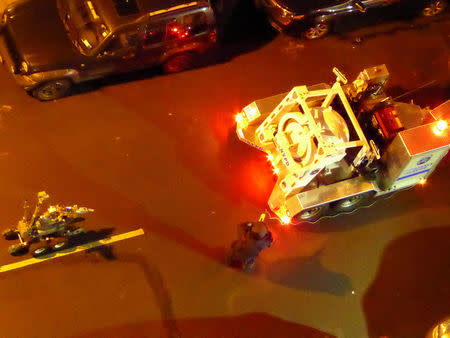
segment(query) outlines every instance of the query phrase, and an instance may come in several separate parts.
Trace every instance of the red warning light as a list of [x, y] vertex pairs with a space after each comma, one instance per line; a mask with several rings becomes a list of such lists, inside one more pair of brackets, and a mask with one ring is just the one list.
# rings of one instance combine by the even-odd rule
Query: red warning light
[[189, 34], [189, 29], [182, 29], [184, 28], [177, 25], [175, 25], [169, 28], [169, 35], [170, 35], [176, 38], [180, 39], [186, 38]]

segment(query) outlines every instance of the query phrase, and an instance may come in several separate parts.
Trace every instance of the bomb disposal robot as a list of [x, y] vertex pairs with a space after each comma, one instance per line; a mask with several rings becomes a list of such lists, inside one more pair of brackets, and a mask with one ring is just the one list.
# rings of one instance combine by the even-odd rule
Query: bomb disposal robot
[[3, 236], [8, 240], [19, 239], [19, 243], [8, 248], [11, 255], [18, 255], [25, 254], [29, 249], [32, 244], [36, 243], [33, 253], [35, 257], [44, 255], [52, 251], [57, 251], [66, 248], [69, 244], [70, 239], [75, 237], [83, 233], [84, 229], [77, 226], [76, 223], [84, 220], [83, 215], [93, 212], [95, 210], [84, 207], [75, 206], [63, 206], [57, 205], [53, 206], [49, 206], [49, 195], [43, 191], [38, 193], [38, 202], [32, 215], [30, 207], [25, 201], [24, 210], [24, 216], [18, 223], [16, 229], [8, 229], [3, 232]]
[[347, 84], [347, 79], [335, 68], [336, 81], [331, 87], [326, 84], [294, 87], [290, 92], [255, 101], [246, 107], [236, 116], [237, 134], [240, 140], [266, 153], [278, 177], [268, 202], [270, 209], [285, 223], [305, 221], [314, 222], [322, 217], [351, 211], [363, 205], [369, 205], [371, 200], [424, 182], [450, 149], [450, 138], [446, 120], [450, 111], [450, 100], [432, 110], [422, 108], [412, 103], [395, 102], [384, 94], [384, 87], [389, 75], [385, 64], [363, 70], [354, 82]]

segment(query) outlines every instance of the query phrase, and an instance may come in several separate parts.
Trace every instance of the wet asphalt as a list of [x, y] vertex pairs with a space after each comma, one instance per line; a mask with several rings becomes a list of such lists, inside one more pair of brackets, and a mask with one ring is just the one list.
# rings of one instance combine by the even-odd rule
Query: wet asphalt
[[[441, 18], [430, 21], [394, 22], [330, 36], [319, 41], [304, 41], [295, 37], [278, 35], [260, 23], [236, 27], [233, 35], [197, 69], [168, 76], [155, 69], [80, 85], [72, 96], [51, 103], [38, 102], [16, 86], [7, 70], [0, 67], [0, 212], [2, 228], [13, 226], [21, 216], [23, 199], [34, 203], [36, 193], [45, 189], [55, 203], [76, 204], [96, 209], [83, 223], [92, 240], [142, 228], [146, 235], [102, 247], [0, 274], [0, 337], [297, 337], [421, 337], [439, 319], [450, 314], [450, 250], [449, 161], [447, 155], [424, 187], [416, 187], [353, 214], [326, 220], [315, 225], [284, 227], [272, 221], [275, 244], [261, 255], [254, 272], [246, 275], [223, 266], [224, 251], [236, 236], [236, 224], [255, 219], [265, 210], [274, 180], [264, 156], [236, 139], [232, 118], [241, 108], [256, 99], [288, 91], [292, 86], [335, 81], [331, 69], [336, 66], [352, 80], [363, 68], [385, 63], [391, 74], [389, 89], [394, 97], [412, 91], [401, 98], [433, 107], [449, 98], [449, 19]], [[0, 241], [0, 266], [30, 257], [10, 257], [7, 252], [8, 241]]]

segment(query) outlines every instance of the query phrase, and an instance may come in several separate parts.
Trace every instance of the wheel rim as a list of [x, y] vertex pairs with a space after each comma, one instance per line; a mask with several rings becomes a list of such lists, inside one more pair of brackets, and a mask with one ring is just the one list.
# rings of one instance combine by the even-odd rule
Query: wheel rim
[[425, 8], [424, 7], [423, 14], [425, 16], [434, 16], [439, 14], [442, 13], [445, 8], [445, 2], [443, 1], [437, 0], [439, 1], [435, 1], [430, 4]]
[[46, 247], [41, 247], [43, 248], [39, 248], [35, 250], [34, 251], [34, 255], [41, 255], [45, 253], [46, 251], [47, 253], [48, 248]]
[[306, 31], [305, 35], [307, 39], [316, 39], [321, 37], [325, 35], [328, 31], [328, 25], [323, 23], [319, 24], [315, 25], [317, 26], [311, 27]]
[[58, 250], [64, 248], [66, 246], [66, 242], [64, 241], [62, 242], [56, 243], [53, 247], [53, 249]]
[[350, 208], [356, 205], [361, 202], [362, 196], [363, 195], [355, 195], [357, 196], [353, 196], [342, 201], [339, 205], [342, 208]]
[[318, 215], [320, 213], [321, 209], [321, 207], [315, 207], [304, 211], [300, 214], [300, 218], [303, 220], [306, 220]]
[[60, 81], [55, 81], [57, 82], [53, 82], [43, 85], [41, 89], [40, 90], [40, 95], [43, 99], [48, 100], [50, 100], [56, 98], [60, 96], [64, 93], [66, 87], [64, 83]]

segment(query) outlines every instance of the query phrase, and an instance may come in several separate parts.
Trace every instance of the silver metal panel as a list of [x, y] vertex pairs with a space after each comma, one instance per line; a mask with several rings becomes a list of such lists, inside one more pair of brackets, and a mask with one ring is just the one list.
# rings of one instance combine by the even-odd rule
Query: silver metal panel
[[[284, 93], [265, 98], [257, 100], [255, 102], [259, 110], [262, 115], [262, 120], [264, 120], [267, 116], [264, 115], [269, 115], [277, 106], [290, 92], [286, 92]], [[322, 83], [314, 85], [310, 86], [306, 86], [308, 91], [325, 89], [329, 89], [330, 87], [329, 85]], [[309, 106], [318, 99], [317, 98], [311, 98], [307, 100]]]
[[417, 182], [421, 178], [425, 178], [429, 176], [443, 157], [447, 154], [449, 147], [445, 148], [441, 148], [424, 153], [412, 156], [410, 162], [404, 169], [400, 175], [397, 179], [396, 182], [403, 180], [412, 180]]
[[449, 147], [450, 143], [450, 134], [447, 130], [440, 135], [436, 135], [433, 130], [436, 124], [434, 123], [424, 125], [420, 126], [407, 130], [402, 131], [398, 134], [402, 139], [408, 151], [412, 156], [441, 148]]
[[450, 117], [450, 100], [447, 100], [447, 101], [436, 107], [432, 110], [432, 114], [436, 120], [441, 119], [449, 119]]
[[321, 186], [318, 188], [303, 192], [300, 193], [286, 200], [286, 206], [289, 213], [292, 216], [306, 209], [339, 200], [345, 197], [349, 197], [370, 191], [377, 191], [377, 187], [373, 184], [362, 177], [358, 177], [354, 178], [328, 185]]
[[420, 106], [410, 103], [394, 102], [394, 106], [404, 127], [406, 130], [414, 128], [421, 125], [423, 123], [424, 119], [427, 115], [427, 111], [421, 108]]
[[[255, 104], [261, 115], [260, 117], [250, 123], [247, 128], [241, 130], [242, 135], [238, 135], [240, 140], [260, 150], [263, 150], [258, 144], [260, 143], [256, 139], [256, 131], [259, 126], [273, 111], [278, 105], [290, 92], [285, 93], [279, 94], [269, 97], [261, 99], [254, 101]], [[306, 87], [309, 90], [313, 90], [328, 89], [331, 87], [325, 83], [322, 83]], [[312, 98], [307, 100], [308, 106], [314, 106], [320, 98]]]
[[379, 183], [383, 190], [388, 189], [396, 180], [400, 175], [403, 170], [408, 164], [411, 160], [411, 156], [410, 156], [406, 147], [402, 139], [399, 134], [397, 134], [382, 156], [381, 161], [384, 165], [384, 169], [381, 175]]
[[381, 65], [364, 69], [363, 73], [365, 73], [365, 75], [368, 85], [377, 84], [385, 82], [389, 77], [389, 73], [385, 64]]
[[385, 190], [390, 188], [396, 181], [407, 180], [409, 185], [415, 185], [420, 178], [424, 178], [431, 174], [434, 169], [442, 158], [448, 151], [450, 147], [450, 140], [448, 133], [444, 135], [435, 135], [433, 131], [434, 124], [427, 124], [408, 130], [403, 131], [397, 134], [392, 142], [386, 150], [381, 159], [385, 167], [381, 175], [379, 184], [381, 188]]
[[[285, 93], [276, 95], [262, 99], [256, 100], [255, 102], [261, 115], [260, 119], [263, 120], [273, 111], [276, 107], [289, 93], [287, 92]], [[255, 122], [252, 123], [256, 124]]]

